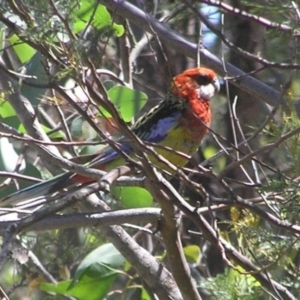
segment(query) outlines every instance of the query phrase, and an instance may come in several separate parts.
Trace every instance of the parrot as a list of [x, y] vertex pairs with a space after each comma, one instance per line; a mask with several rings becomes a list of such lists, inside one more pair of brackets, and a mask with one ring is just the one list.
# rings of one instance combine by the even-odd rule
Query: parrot
[[[210, 104], [210, 100], [220, 89], [220, 84], [216, 74], [213, 70], [202, 67], [196, 67], [184, 71], [173, 78], [170, 85], [168, 92], [159, 104], [143, 115], [132, 125], [131, 130], [141, 141], [150, 143], [158, 146], [155, 151], [177, 167], [184, 167], [189, 160], [189, 157], [195, 154], [199, 147], [203, 138], [208, 131], [212, 119]], [[37, 198], [51, 195], [61, 190], [72, 186], [77, 185], [95, 182], [96, 180], [82, 175], [70, 172], [66, 172], [49, 180], [38, 183], [16, 192], [8, 196], [0, 201], [0, 207], [15, 205], [22, 202]], [[120, 157], [118, 152], [108, 145], [93, 159], [87, 165], [88, 168], [93, 168], [108, 172], [119, 166], [124, 165], [124, 159]], [[133, 150], [129, 140], [124, 137], [120, 137], [117, 141], [120, 145], [120, 150], [133, 157]], [[157, 161], [154, 159], [152, 164], [156, 165]], [[187, 155], [180, 155], [178, 152], [183, 153]], [[172, 151], [163, 148], [168, 147]]]

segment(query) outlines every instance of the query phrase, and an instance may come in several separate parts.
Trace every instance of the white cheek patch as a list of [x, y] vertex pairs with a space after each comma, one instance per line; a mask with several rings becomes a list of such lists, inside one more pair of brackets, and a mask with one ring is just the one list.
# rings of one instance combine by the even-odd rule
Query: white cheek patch
[[214, 96], [215, 92], [215, 87], [211, 84], [207, 84], [209, 85], [201, 86], [197, 89], [198, 97], [199, 98], [205, 99], [208, 100]]

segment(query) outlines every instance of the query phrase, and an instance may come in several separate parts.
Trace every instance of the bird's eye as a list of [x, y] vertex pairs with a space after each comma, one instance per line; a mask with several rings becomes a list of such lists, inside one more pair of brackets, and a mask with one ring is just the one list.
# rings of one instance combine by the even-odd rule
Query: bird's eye
[[210, 83], [211, 83], [211, 78], [207, 75], [198, 75], [194, 77], [194, 80], [200, 85], [206, 85]]

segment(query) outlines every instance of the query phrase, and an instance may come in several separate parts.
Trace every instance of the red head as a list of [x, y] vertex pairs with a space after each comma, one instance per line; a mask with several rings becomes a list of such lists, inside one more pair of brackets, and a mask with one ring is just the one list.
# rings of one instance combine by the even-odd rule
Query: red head
[[187, 104], [186, 109], [180, 122], [192, 132], [191, 136], [197, 139], [201, 139], [204, 136], [211, 121], [211, 114], [209, 101], [220, 88], [219, 82], [214, 71], [206, 68], [199, 68], [189, 69], [173, 78], [173, 83], [171, 87], [171, 92], [176, 96], [180, 96], [176, 99], [183, 101], [183, 103]]
[[186, 100], [198, 98], [198, 99], [209, 100], [215, 93], [219, 91], [220, 85], [215, 72], [210, 69], [197, 67], [199, 68], [189, 69], [178, 75], [173, 79], [173, 84], [171, 88], [172, 93], [179, 95]]

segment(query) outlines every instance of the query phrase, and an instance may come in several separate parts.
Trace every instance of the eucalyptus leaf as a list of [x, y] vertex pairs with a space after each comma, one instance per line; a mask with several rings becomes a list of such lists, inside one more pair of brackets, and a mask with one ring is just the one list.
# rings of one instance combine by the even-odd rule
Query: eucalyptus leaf
[[[142, 92], [134, 90], [130, 88], [123, 86], [113, 86], [107, 93], [110, 100], [114, 103], [122, 117], [125, 122], [130, 122], [133, 117], [137, 114], [146, 103], [148, 98], [146, 94]], [[109, 117], [111, 116], [109, 112], [107, 112], [104, 108], [100, 107], [100, 111], [104, 116]]]
[[146, 189], [138, 187], [124, 187], [112, 186], [111, 188], [111, 192], [114, 197], [115, 198], [119, 200], [124, 208], [136, 208], [151, 207], [153, 203], [153, 198], [152, 196]]
[[105, 6], [98, 4], [96, 1], [84, 0], [80, 2], [79, 8], [78, 8], [73, 11], [73, 15], [75, 16], [74, 28], [74, 32], [77, 33], [85, 29], [88, 24], [91, 24], [94, 28], [99, 29], [106, 27], [111, 27], [114, 33], [119, 37], [124, 34], [124, 27], [115, 23], [111, 17]]

